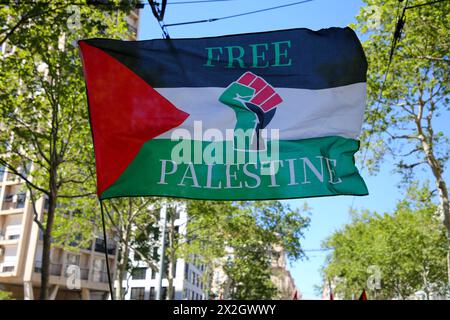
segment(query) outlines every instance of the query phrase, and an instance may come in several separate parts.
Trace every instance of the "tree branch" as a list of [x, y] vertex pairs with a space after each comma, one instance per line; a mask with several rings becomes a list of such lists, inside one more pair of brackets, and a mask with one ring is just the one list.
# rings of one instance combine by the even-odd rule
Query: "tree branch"
[[42, 189], [44, 188], [39, 187], [33, 183], [24, 175], [17, 170], [4, 160], [2, 159], [0, 159], [0, 164], [2, 165], [14, 174], [22, 179], [29, 185], [35, 189], [47, 195], [49, 195], [49, 191]]
[[39, 219], [35, 203], [36, 201], [33, 194], [33, 191], [27, 183], [26, 186], [28, 190], [29, 191], [33, 209], [33, 219], [36, 223], [41, 231], [45, 231], [45, 227], [44, 226]]
[[14, 120], [18, 122], [28, 130], [32, 137], [32, 140], [33, 144], [37, 150], [39, 155], [48, 163], [46, 164], [50, 164], [50, 162], [48, 158], [47, 158], [45, 154], [42, 150], [37, 137], [35, 133], [30, 127], [30, 126], [23, 121], [17, 117], [14, 117]]
[[89, 196], [96, 195], [96, 193], [84, 193], [86, 194], [72, 195], [58, 195], [58, 198], [67, 198], [65, 199], [78, 198], [87, 197]]

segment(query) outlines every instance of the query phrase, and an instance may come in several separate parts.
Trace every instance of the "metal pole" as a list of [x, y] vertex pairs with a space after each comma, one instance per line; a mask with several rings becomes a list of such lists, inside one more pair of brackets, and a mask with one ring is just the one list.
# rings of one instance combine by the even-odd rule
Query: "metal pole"
[[166, 226], [167, 208], [166, 204], [163, 204], [161, 208], [160, 215], [160, 224], [162, 224], [161, 237], [160, 236], [161, 242], [160, 250], [159, 271], [157, 277], [156, 300], [161, 300], [162, 283], [164, 268], [165, 245], [166, 231]]

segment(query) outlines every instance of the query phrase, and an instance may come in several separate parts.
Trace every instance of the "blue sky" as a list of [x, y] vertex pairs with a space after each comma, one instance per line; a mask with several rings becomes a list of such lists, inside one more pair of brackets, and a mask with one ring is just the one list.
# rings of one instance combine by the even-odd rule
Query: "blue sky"
[[[343, 27], [355, 21], [354, 17], [359, 11], [362, 4], [362, 0], [316, 0], [311, 2], [267, 12], [214, 22], [174, 27], [168, 29], [171, 38], [215, 36], [219, 35], [304, 27], [315, 30], [330, 27]], [[307, 203], [312, 208], [311, 225], [305, 236], [303, 243], [305, 249], [319, 249], [322, 241], [334, 231], [340, 228], [344, 224], [350, 221], [349, 209], [352, 205], [357, 209], [366, 208], [380, 212], [389, 212], [395, 208], [396, 201], [402, 198], [402, 192], [398, 187], [399, 177], [392, 173], [393, 165], [387, 159], [383, 164], [381, 172], [376, 176], [369, 176], [366, 171], [361, 172], [369, 188], [370, 195], [365, 197], [354, 197], [348, 196], [307, 199]], [[236, 0], [212, 3], [168, 5], [165, 17], [166, 24], [221, 17], [294, 2], [295, 0]], [[313, 287], [321, 284], [320, 268], [324, 262], [325, 252], [308, 252], [308, 259], [293, 263], [289, 268], [304, 299], [320, 299]], [[139, 39], [153, 39], [162, 37], [162, 33], [148, 6], [141, 13], [141, 21]], [[303, 206], [305, 200], [290, 200], [292, 206]], [[445, 120], [438, 122], [439, 127], [445, 127]], [[427, 178], [428, 172], [420, 174], [421, 178]], [[183, 0], [169, 0], [168, 2], [178, 2]]]

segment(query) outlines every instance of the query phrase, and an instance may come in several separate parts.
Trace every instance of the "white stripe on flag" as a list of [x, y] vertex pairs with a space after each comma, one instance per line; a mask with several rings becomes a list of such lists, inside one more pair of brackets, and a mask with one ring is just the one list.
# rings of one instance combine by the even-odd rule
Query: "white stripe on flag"
[[[283, 101], [277, 108], [275, 116], [265, 129], [279, 129], [279, 140], [296, 140], [317, 137], [331, 136], [335, 135], [355, 139], [359, 136], [361, 129], [366, 100], [366, 83], [357, 83], [351, 85], [333, 88], [316, 90], [285, 88], [275, 88], [276, 92], [280, 95]], [[214, 128], [222, 131], [225, 138], [225, 129], [233, 129], [236, 122], [235, 114], [233, 110], [217, 100], [226, 88], [207, 87], [203, 88], [180, 88], [154, 88], [156, 90], [178, 108], [190, 114], [183, 124], [155, 138], [158, 139], [170, 139], [172, 131], [178, 128], [187, 129], [193, 138], [194, 121], [201, 121], [203, 131]]]

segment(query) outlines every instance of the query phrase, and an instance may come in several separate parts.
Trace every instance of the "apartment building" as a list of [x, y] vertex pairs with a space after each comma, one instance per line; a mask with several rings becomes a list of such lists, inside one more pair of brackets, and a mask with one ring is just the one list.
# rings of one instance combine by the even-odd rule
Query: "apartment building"
[[[166, 276], [169, 271], [167, 257], [165, 260], [163, 270], [161, 297], [162, 300], [204, 300], [208, 299], [207, 282], [204, 278], [206, 266], [201, 264], [194, 257], [191, 263], [181, 258], [177, 259], [173, 276], [173, 293], [172, 297], [168, 297], [168, 291], [169, 282]], [[122, 283], [124, 290], [126, 300], [156, 300], [157, 292], [159, 288], [158, 273], [153, 271], [143, 262], [137, 262], [133, 273], [126, 276]], [[180, 235], [179, 241], [185, 241], [185, 237], [188, 223], [188, 216], [185, 209], [182, 205], [176, 208], [174, 219], [174, 231]], [[162, 256], [161, 251], [161, 247], [154, 249], [159, 251], [159, 256]], [[132, 253], [130, 257], [132, 261], [135, 260]], [[159, 243], [162, 241], [162, 233], [160, 236]]]
[[287, 268], [287, 261], [285, 251], [283, 247], [279, 245], [273, 247], [271, 255], [271, 279], [278, 291], [276, 298], [280, 300], [292, 300], [294, 296], [295, 292], [297, 292], [297, 299], [301, 300], [302, 296], [300, 290], [296, 287], [295, 282], [290, 272]]
[[139, 25], [140, 9], [136, 8], [137, 9], [132, 10], [128, 16], [127, 15], [126, 20], [128, 28], [130, 35], [130, 39], [128, 40], [137, 40], [139, 36]]
[[[294, 296], [295, 292], [297, 292], [297, 298], [301, 300], [301, 295], [300, 290], [296, 287], [295, 282], [291, 274], [287, 268], [285, 249], [279, 245], [274, 245], [268, 255], [270, 256], [271, 270], [271, 280], [277, 289], [277, 293], [274, 298], [278, 300], [292, 300]], [[233, 249], [228, 247], [226, 256], [217, 261], [217, 266], [215, 267], [211, 281], [211, 292], [216, 299], [225, 300], [231, 299], [231, 291], [230, 282], [222, 266], [228, 261], [233, 260]]]
[[[0, 290], [11, 292], [14, 298], [30, 300], [35, 299], [39, 296], [42, 261], [42, 234], [34, 220], [34, 211], [28, 194], [25, 190], [23, 181], [11, 173], [0, 167]], [[111, 239], [106, 239], [109, 247], [105, 248], [105, 240], [100, 235], [91, 241], [90, 245], [84, 248], [80, 248], [76, 253], [69, 252], [57, 247], [53, 247], [51, 252], [49, 281], [50, 287], [50, 299], [107, 299], [109, 295], [109, 288], [106, 268], [105, 249], [109, 255], [109, 263], [112, 268], [111, 272], [114, 274], [117, 247]], [[134, 9], [126, 19], [130, 33], [130, 40], [136, 40], [138, 35], [139, 15], [139, 9]], [[42, 219], [48, 207], [48, 203], [44, 197], [36, 201], [37, 219]], [[15, 50], [4, 43], [1, 48], [0, 54], [12, 54]]]
[[[21, 179], [5, 170], [0, 168], [0, 290], [12, 292], [14, 298], [31, 300], [37, 297], [39, 293], [42, 259], [42, 233], [34, 221], [34, 213], [31, 201], [28, 199]], [[76, 253], [67, 252], [57, 247], [52, 247], [50, 265], [50, 299], [103, 299], [107, 298], [109, 291], [106, 267], [104, 240], [99, 236], [91, 241], [90, 245], [84, 248], [80, 248]], [[46, 199], [42, 198], [35, 202], [39, 220], [45, 214], [48, 206]], [[109, 241], [107, 250], [110, 256], [110, 265], [114, 266], [116, 250], [115, 244]]]

